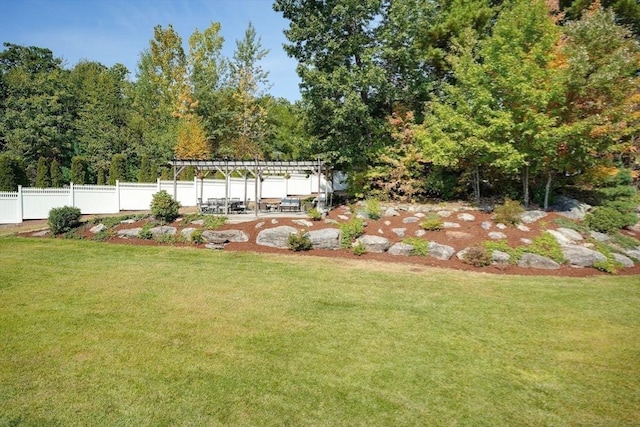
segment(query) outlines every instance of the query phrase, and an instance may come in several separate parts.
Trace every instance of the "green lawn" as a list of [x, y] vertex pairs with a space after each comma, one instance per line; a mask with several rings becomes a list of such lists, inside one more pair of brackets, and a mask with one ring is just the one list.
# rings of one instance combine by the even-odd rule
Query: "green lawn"
[[0, 425], [156, 426], [169, 425], [315, 425], [407, 426], [414, 425], [639, 425], [640, 419], [640, 283], [639, 277], [604, 277], [580, 279], [514, 277], [317, 258], [219, 252], [168, 247], [124, 246], [86, 241], [6, 238], [0, 238]]

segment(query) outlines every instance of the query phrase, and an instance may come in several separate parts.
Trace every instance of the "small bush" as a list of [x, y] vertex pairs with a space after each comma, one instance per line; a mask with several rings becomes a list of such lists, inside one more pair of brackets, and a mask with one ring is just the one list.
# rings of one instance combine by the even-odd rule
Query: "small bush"
[[514, 248], [510, 247], [506, 241], [502, 240], [495, 241], [494, 240], [484, 242], [484, 246], [490, 254], [495, 250], [507, 253], [510, 256], [509, 261], [510, 264], [517, 264], [522, 257], [524, 250], [522, 246]]
[[150, 223], [146, 223], [142, 228], [138, 234], [138, 238], [146, 240], [150, 240], [153, 238], [153, 234], [152, 234], [150, 229], [153, 228], [154, 224]]
[[311, 220], [315, 221], [319, 221], [322, 219], [322, 215], [320, 211], [319, 210], [315, 208], [312, 208], [307, 211], [307, 215]]
[[295, 251], [307, 251], [312, 249], [312, 243], [307, 232], [299, 229], [298, 233], [289, 235], [287, 241], [287, 245], [290, 250]]
[[361, 256], [367, 253], [367, 251], [366, 246], [360, 241], [356, 243], [356, 244], [352, 246], [352, 250], [355, 255], [360, 256]]
[[463, 262], [472, 265], [476, 267], [484, 267], [492, 264], [492, 256], [485, 246], [475, 245], [470, 247], [469, 248], [463, 258]]
[[561, 249], [561, 246], [552, 234], [544, 231], [542, 234], [533, 240], [533, 243], [526, 248], [526, 252], [532, 253], [550, 258], [560, 264], [565, 262], [564, 256]]
[[627, 226], [635, 224], [637, 221], [637, 216], [634, 214], [626, 214], [610, 207], [596, 207], [594, 211], [586, 215], [585, 220], [588, 227], [598, 232], [609, 233], [619, 230]]
[[110, 230], [104, 230], [97, 233], [91, 237], [91, 240], [98, 241], [105, 241], [110, 239], [110, 238], [114, 235], [108, 231]]
[[376, 199], [368, 199], [366, 202], [365, 210], [367, 217], [373, 220], [377, 220], [382, 217], [382, 213], [379, 201]]
[[202, 235], [204, 230], [200, 229], [196, 229], [191, 233], [190, 238], [191, 242], [197, 244], [201, 244], [205, 241]]
[[430, 212], [420, 224], [420, 227], [425, 230], [432, 231], [441, 231], [444, 227], [444, 223], [442, 219], [436, 214]]
[[152, 215], [157, 219], [164, 222], [171, 222], [178, 218], [180, 205], [179, 202], [175, 201], [164, 189], [154, 194], [150, 207]]
[[365, 223], [363, 219], [359, 218], [352, 218], [352, 219], [339, 225], [341, 232], [341, 243], [342, 247], [347, 248], [351, 245], [351, 242], [364, 233]]
[[581, 222], [579, 223], [568, 218], [562, 217], [557, 217], [554, 221], [558, 226], [575, 230], [583, 234], [588, 234], [589, 228], [585, 224]]
[[204, 215], [204, 220], [203, 227], [210, 230], [217, 229], [227, 223], [228, 217], [224, 216], [214, 215]]
[[166, 233], [168, 234], [161, 233], [153, 237], [154, 240], [159, 243], [168, 244], [172, 244], [176, 243], [176, 236], [171, 234]]
[[612, 241], [620, 246], [625, 249], [634, 249], [638, 246], [640, 246], [640, 241], [630, 236], [625, 235], [619, 232], [616, 232], [611, 235]]
[[54, 235], [65, 233], [79, 226], [81, 213], [80, 209], [68, 206], [66, 206], [59, 208], [54, 208], [50, 210], [48, 218], [48, 224], [51, 231]]
[[402, 242], [409, 245], [413, 246], [411, 253], [412, 256], [428, 256], [428, 241], [417, 237], [411, 237], [403, 240]]
[[615, 260], [607, 258], [607, 260], [594, 262], [593, 267], [600, 271], [615, 275], [618, 271], [623, 265]]
[[496, 222], [511, 225], [516, 225], [520, 223], [520, 215], [524, 212], [524, 208], [522, 206], [519, 201], [512, 200], [507, 198], [502, 205], [496, 206], [494, 210]]

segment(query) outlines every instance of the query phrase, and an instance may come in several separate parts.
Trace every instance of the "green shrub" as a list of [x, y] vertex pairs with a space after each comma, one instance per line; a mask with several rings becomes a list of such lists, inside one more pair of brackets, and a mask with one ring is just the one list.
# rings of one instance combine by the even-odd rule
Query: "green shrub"
[[428, 256], [428, 241], [417, 237], [410, 237], [402, 240], [403, 243], [413, 246], [411, 253], [412, 256]]
[[554, 221], [558, 226], [575, 230], [583, 234], [588, 234], [589, 230], [588, 226], [582, 222], [577, 222], [565, 217], [557, 217]]
[[607, 260], [594, 262], [593, 267], [600, 271], [605, 272], [611, 274], [617, 274], [619, 269], [623, 267], [623, 265], [613, 259], [608, 258]]
[[80, 220], [81, 212], [79, 208], [68, 206], [51, 209], [48, 216], [48, 224], [51, 232], [55, 235], [68, 232], [72, 229], [78, 227], [80, 224]]
[[524, 247], [520, 246], [515, 248], [510, 247], [506, 241], [502, 240], [492, 240], [484, 242], [484, 247], [492, 254], [494, 250], [495, 250], [507, 253], [509, 256], [509, 263], [513, 264], [517, 264], [520, 259], [521, 259], [524, 252]]
[[26, 174], [26, 171], [22, 160], [18, 159], [7, 154], [2, 154], [0, 157], [0, 191], [8, 191], [12, 192], [17, 191], [19, 185], [24, 186], [29, 185], [29, 180]]
[[352, 250], [355, 255], [360, 256], [361, 256], [367, 253], [367, 251], [366, 247], [362, 242], [358, 241], [357, 243], [352, 246]]
[[157, 219], [163, 222], [171, 222], [178, 218], [180, 205], [179, 202], [175, 201], [165, 190], [161, 190], [153, 195], [153, 197], [150, 208], [153, 216]]
[[197, 244], [201, 244], [205, 242], [205, 241], [202, 235], [204, 230], [200, 229], [196, 229], [191, 233], [190, 238], [191, 242]]
[[88, 162], [86, 158], [81, 156], [76, 156], [72, 158], [71, 171], [71, 181], [75, 184], [84, 184], [88, 183]]
[[109, 230], [102, 230], [91, 237], [91, 240], [98, 241], [105, 241], [110, 239], [113, 235]]
[[311, 220], [315, 221], [319, 221], [322, 219], [322, 215], [320, 211], [316, 208], [312, 208], [307, 211], [307, 215]]
[[166, 233], [168, 234], [161, 233], [153, 237], [153, 241], [154, 240], [159, 243], [168, 244], [172, 244], [176, 243], [176, 236], [172, 234]]
[[146, 240], [150, 240], [154, 237], [153, 236], [150, 229], [156, 224], [150, 223], [146, 223], [142, 228], [138, 234], [138, 238]]
[[472, 265], [476, 267], [482, 267], [486, 266], [491, 265], [492, 261], [492, 256], [490, 252], [484, 246], [478, 245], [473, 245], [468, 249], [463, 258], [463, 262]]
[[434, 213], [429, 213], [420, 224], [420, 227], [426, 230], [431, 231], [441, 231], [444, 227], [444, 223], [442, 219], [438, 215]]
[[543, 232], [542, 234], [534, 239], [532, 244], [526, 247], [526, 252], [532, 253], [550, 258], [559, 263], [564, 263], [565, 260], [559, 243], [551, 233]]
[[365, 206], [365, 212], [368, 218], [373, 220], [377, 220], [382, 217], [382, 213], [379, 201], [376, 199], [367, 199]]
[[625, 235], [619, 232], [615, 232], [610, 235], [613, 242], [625, 249], [634, 249], [638, 246], [640, 246], [640, 241], [630, 236]]
[[290, 234], [287, 239], [287, 245], [290, 250], [295, 251], [307, 251], [312, 249], [312, 243], [309, 237], [308, 231], [300, 230], [295, 234]]
[[228, 217], [220, 215], [204, 215], [203, 218], [204, 222], [203, 227], [210, 230], [217, 229], [227, 223]]
[[593, 212], [586, 214], [585, 221], [589, 228], [598, 232], [609, 233], [619, 230], [627, 226], [635, 224], [637, 221], [637, 216], [634, 214], [626, 214], [610, 207], [602, 206], [594, 209]]
[[352, 219], [339, 225], [339, 228], [341, 232], [341, 244], [343, 248], [348, 248], [355, 239], [360, 236], [364, 233], [365, 221], [360, 218], [352, 218]]
[[512, 200], [507, 198], [502, 205], [496, 206], [494, 210], [496, 222], [511, 225], [515, 225], [519, 224], [521, 220], [520, 217], [524, 210], [522, 206], [519, 201]]

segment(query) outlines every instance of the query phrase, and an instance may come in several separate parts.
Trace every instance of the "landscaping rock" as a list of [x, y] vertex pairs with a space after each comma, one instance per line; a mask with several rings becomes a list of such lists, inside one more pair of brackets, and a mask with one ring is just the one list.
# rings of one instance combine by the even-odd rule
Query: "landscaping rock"
[[462, 220], [460, 221], [470, 222], [475, 221], [475, 216], [467, 213], [462, 213], [458, 215], [457, 214], [457, 219]]
[[601, 262], [606, 261], [607, 258], [599, 252], [582, 246], [574, 245], [563, 245], [561, 248], [563, 254], [569, 265], [584, 267], [592, 267], [595, 262]]
[[583, 236], [578, 232], [575, 230], [568, 228], [561, 227], [556, 230], [569, 239], [575, 241], [579, 241], [583, 240]]
[[426, 230], [422, 229], [418, 229], [420, 230], [416, 230], [414, 234], [415, 234], [416, 237], [421, 237], [425, 235], [426, 235]]
[[461, 250], [456, 253], [456, 256], [459, 260], [464, 261], [466, 255], [470, 249], [470, 247], [467, 247]]
[[390, 246], [390, 241], [386, 238], [380, 236], [370, 235], [362, 235], [356, 241], [361, 243], [365, 247], [367, 252], [378, 253], [382, 253], [388, 250]]
[[307, 228], [311, 227], [314, 225], [313, 222], [310, 221], [305, 219], [295, 219], [291, 221], [293, 222], [293, 223]]
[[434, 242], [428, 242], [428, 248], [429, 254], [435, 258], [442, 260], [447, 260], [451, 258], [455, 251], [453, 247], [446, 245], [441, 244]]
[[325, 229], [309, 231], [308, 235], [314, 249], [327, 249], [336, 250], [340, 248], [340, 238], [341, 234], [340, 230], [332, 228]]
[[152, 236], [171, 235], [175, 235], [177, 231], [176, 227], [168, 226], [157, 226], [159, 227], [154, 227], [149, 230], [151, 232]]
[[446, 222], [446, 220], [443, 224], [443, 228], [459, 228], [461, 227], [460, 224], [452, 222]]
[[407, 217], [402, 220], [403, 223], [406, 224], [413, 223], [417, 223], [419, 220], [419, 218], [414, 216], [410, 216], [412, 217]]
[[209, 243], [213, 243], [220, 244], [230, 242], [248, 242], [250, 237], [242, 231], [238, 230], [207, 230], [202, 233], [203, 239]]
[[491, 229], [492, 225], [492, 223], [488, 221], [484, 221], [481, 223], [481, 227], [485, 230], [487, 230]]
[[508, 236], [504, 233], [500, 232], [489, 232], [488, 235], [488, 237], [494, 240], [499, 240], [508, 238], [506, 237]]
[[411, 244], [401, 243], [396, 243], [388, 249], [388, 253], [391, 255], [398, 256], [410, 256], [414, 248]]
[[607, 242], [611, 240], [611, 237], [604, 233], [599, 232], [595, 231], [590, 231], [590, 236], [594, 239], [600, 242]]
[[520, 240], [523, 244], [527, 245], [531, 245], [533, 242], [533, 240], [526, 238], [521, 238]]
[[633, 258], [637, 260], [640, 260], [640, 250], [626, 250], [625, 253], [627, 256]]
[[520, 218], [522, 222], [528, 224], [533, 223], [537, 221], [542, 218], [546, 217], [547, 213], [543, 211], [539, 210], [530, 210], [532, 211], [528, 211], [521, 214]]
[[521, 224], [518, 224], [517, 227], [518, 230], [525, 232], [529, 232], [530, 230], [530, 228], [525, 225]]
[[116, 232], [116, 236], [123, 238], [137, 238], [139, 233], [142, 229], [141, 227], [137, 227], [137, 228], [124, 229], [118, 230]]
[[497, 223], [496, 225], [496, 229], [497, 228], [501, 230], [505, 230], [507, 227], [505, 224], [501, 223]]
[[265, 223], [263, 220], [262, 222], [258, 222], [255, 226], [256, 229], [262, 229], [260, 228], [264, 227]]
[[405, 228], [392, 228], [392, 230], [391, 231], [399, 237], [404, 237], [407, 229]]
[[551, 234], [556, 240], [560, 245], [571, 245], [575, 243], [575, 241], [569, 238], [564, 234], [556, 230], [547, 230], [547, 232]]
[[337, 215], [338, 219], [345, 221], [348, 221], [349, 219], [349, 217], [345, 215]]
[[191, 224], [196, 225], [204, 226], [202, 225], [204, 225], [204, 221], [203, 219], [199, 219], [197, 220], [191, 221]]
[[107, 228], [104, 224], [100, 223], [90, 228], [90, 232], [94, 234], [100, 233], [101, 232], [107, 230]]
[[492, 259], [493, 263], [502, 265], [509, 264], [510, 259], [510, 255], [508, 253], [501, 251], [497, 250], [493, 250], [492, 253]]
[[384, 216], [388, 217], [393, 216], [398, 216], [400, 215], [399, 212], [395, 209], [391, 207], [389, 207], [385, 210], [384, 215]]
[[209, 244], [205, 244], [205, 248], [215, 250], [223, 250], [224, 248], [224, 244], [212, 243], [207, 243]]
[[324, 222], [326, 224], [333, 225], [337, 225], [339, 224], [338, 221], [331, 219], [325, 219]]
[[446, 231], [446, 234], [447, 238], [460, 240], [464, 239], [468, 239], [473, 237], [474, 236], [469, 233], [457, 231]]
[[441, 211], [437, 211], [436, 214], [441, 217], [446, 218], [450, 217], [452, 214], [452, 212], [447, 210], [439, 210]]
[[297, 230], [293, 227], [289, 226], [280, 226], [278, 227], [265, 229], [260, 231], [256, 239], [256, 244], [266, 246], [284, 249], [288, 248], [287, 247], [287, 241], [290, 234], [296, 234]]
[[123, 220], [119, 223], [124, 224], [132, 224], [136, 222], [136, 220], [134, 219], [125, 219], [127, 220]]
[[389, 226], [393, 223], [390, 222], [392, 221], [386, 220], [382, 223], [384, 223], [384, 225]]
[[618, 262], [624, 266], [625, 268], [629, 268], [634, 266], [634, 262], [628, 257], [621, 254], [616, 253], [612, 253], [613, 258]]
[[555, 199], [554, 203], [549, 207], [558, 213], [558, 214], [574, 220], [583, 220], [586, 214], [592, 207], [585, 203], [580, 202], [577, 200], [564, 196], [560, 196]]
[[43, 230], [35, 232], [31, 234], [34, 237], [44, 237], [50, 235], [50, 233], [51, 233], [49, 229], [45, 229], [47, 230]]
[[271, 218], [271, 224], [273, 224], [274, 225], [279, 223], [277, 219], [273, 218], [272, 220]]
[[544, 269], [559, 269], [560, 265], [556, 262], [549, 258], [535, 254], [529, 253], [524, 253], [522, 257], [518, 263], [518, 266], [527, 268]]

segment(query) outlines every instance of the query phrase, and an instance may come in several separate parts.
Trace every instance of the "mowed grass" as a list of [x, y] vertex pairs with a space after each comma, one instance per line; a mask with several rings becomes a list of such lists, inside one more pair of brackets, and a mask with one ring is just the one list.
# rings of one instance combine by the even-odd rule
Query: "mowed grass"
[[220, 425], [408, 426], [441, 425], [639, 425], [640, 419], [640, 282], [637, 276], [575, 279], [498, 276], [424, 268], [302, 257], [219, 252], [169, 247], [124, 246], [84, 241], [0, 238], [0, 425], [101, 425], [105, 426]]

